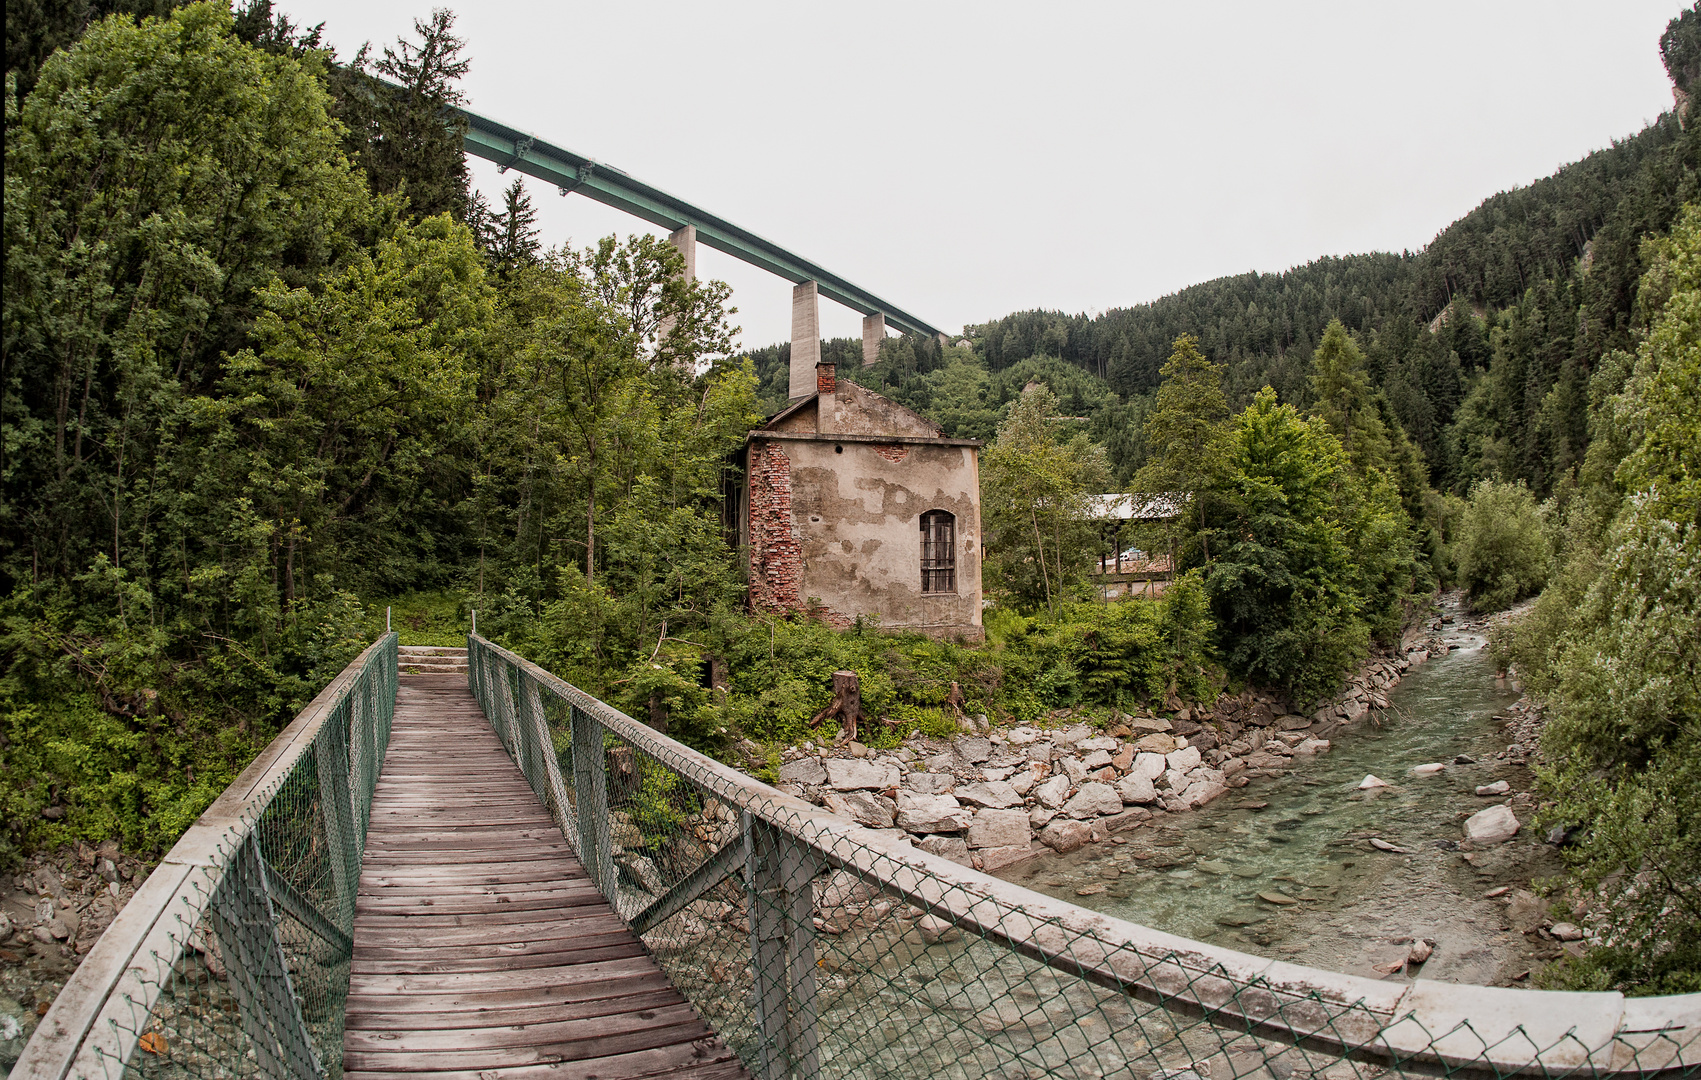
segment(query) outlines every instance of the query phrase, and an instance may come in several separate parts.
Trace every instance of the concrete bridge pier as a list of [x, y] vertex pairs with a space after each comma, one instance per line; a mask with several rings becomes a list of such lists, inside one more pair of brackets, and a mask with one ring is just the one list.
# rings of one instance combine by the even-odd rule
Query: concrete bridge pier
[[816, 281], [806, 281], [795, 286], [793, 291], [791, 348], [788, 398], [795, 400], [809, 396], [817, 392], [815, 370], [821, 359], [819, 328], [819, 290]]
[[683, 275], [685, 281], [690, 282], [695, 280], [695, 262], [697, 231], [694, 225], [686, 224], [670, 233], [668, 240], [683, 256], [685, 264]]
[[863, 366], [867, 367], [874, 364], [878, 359], [880, 346], [884, 339], [886, 330], [885, 315], [879, 312], [863, 317], [862, 328]]
[[[683, 280], [688, 283], [695, 280], [696, 229], [694, 225], [686, 224], [670, 233], [668, 240], [680, 253], [684, 260]], [[665, 339], [672, 331], [677, 321], [670, 316], [660, 320], [656, 326], [655, 335], [657, 340]]]

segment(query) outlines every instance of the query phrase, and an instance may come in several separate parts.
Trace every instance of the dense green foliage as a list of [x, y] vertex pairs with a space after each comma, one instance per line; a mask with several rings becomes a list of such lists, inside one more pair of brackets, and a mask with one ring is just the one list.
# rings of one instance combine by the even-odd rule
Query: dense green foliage
[[[1225, 389], [1232, 407], [1244, 407], [1265, 384], [1302, 410], [1314, 404], [1310, 359], [1335, 319], [1359, 341], [1371, 385], [1385, 392], [1390, 410], [1427, 461], [1435, 487], [1463, 495], [1477, 479], [1522, 480], [1544, 498], [1583, 460], [1588, 442], [1589, 377], [1612, 351], [1629, 349], [1639, 279], [1646, 268], [1640, 245], [1644, 235], [1667, 231], [1680, 206], [1701, 192], [1701, 129], [1668, 113], [1642, 131], [1530, 185], [1494, 196], [1442, 232], [1422, 252], [1325, 258], [1281, 273], [1250, 273], [1199, 284], [1153, 302], [1092, 317], [1040, 311], [1017, 313], [970, 330], [991, 374], [1033, 357], [1055, 357], [1101, 380], [1129, 401], [1149, 394], [1162, 383], [1160, 368], [1174, 340], [1184, 333], [1197, 335], [1204, 355], [1225, 367]], [[1701, 19], [1692, 6], [1675, 20], [1660, 44], [1677, 86], [1688, 86]]]
[[1635, 354], [1620, 354], [1595, 377], [1592, 444], [1581, 486], [1566, 508], [1564, 567], [1503, 648], [1549, 705], [1542, 780], [1556, 803], [1549, 822], [1578, 828], [1577, 842], [1566, 849], [1571, 872], [1567, 885], [1592, 899], [1602, 944], [1558, 970], [1555, 982], [1578, 988], [1674, 993], [1701, 991], [1701, 705], [1701, 374], [1701, 208], [1690, 207], [1671, 237], [1649, 243], [1650, 269], [1642, 284], [1644, 325]]
[[389, 77], [416, 76], [408, 108], [375, 107], [358, 133], [348, 127], [347, 69], [273, 22], [255, 45], [227, 9], [197, 3], [161, 19], [106, 18], [41, 65], [37, 87], [7, 112], [0, 630], [0, 857], [22, 845], [115, 835], [139, 850], [165, 845], [382, 622], [361, 600], [432, 588], [488, 595], [497, 627], [543, 614], [568, 623], [559, 642], [611, 681], [664, 637], [689, 633], [738, 604], [734, 559], [719, 538], [720, 464], [754, 417], [751, 376], [729, 361], [724, 286], [679, 281], [677, 251], [649, 238], [544, 256], [525, 244], [528, 209], [519, 197], [475, 230], [454, 217], [468, 203], [443, 154], [461, 160], [453, 135], [432, 119], [464, 69], [442, 13], [377, 65]]
[[1067, 598], [1085, 596], [1087, 563], [1092, 547], [1089, 501], [1109, 480], [1103, 452], [1078, 430], [1066, 442], [1055, 429], [1057, 398], [1042, 384], [1029, 389], [1013, 405], [982, 461], [983, 535], [986, 552], [985, 585], [1025, 608], [1044, 607], [1054, 613]]
[[1454, 551], [1459, 583], [1468, 590], [1474, 608], [1495, 612], [1539, 591], [1548, 574], [1551, 542], [1540, 509], [1524, 484], [1480, 480], [1473, 488], [1458, 522]]

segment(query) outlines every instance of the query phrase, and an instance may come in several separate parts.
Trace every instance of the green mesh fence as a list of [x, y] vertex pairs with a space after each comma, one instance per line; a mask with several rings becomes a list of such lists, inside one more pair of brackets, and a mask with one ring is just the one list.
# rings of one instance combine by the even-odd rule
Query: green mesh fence
[[389, 633], [363, 653], [318, 696], [186, 833], [106, 931], [47, 1013], [14, 1071], [14, 1076], [115, 1078], [244, 1077], [311, 1078], [341, 1076], [344, 1002], [348, 991], [355, 899], [372, 795], [389, 736], [396, 694], [397, 637]]
[[1377, 1076], [1388, 1072], [1446, 1076], [1701, 1075], [1701, 996], [1629, 999], [1615, 993], [1579, 994], [1366, 979], [1286, 964], [1168, 935], [1057, 901], [916, 850], [899, 835], [864, 829], [697, 754], [476, 635], [469, 640], [469, 679], [484, 712], [604, 894], [646, 944], [673, 982], [757, 1077], [1126, 1077], [1153, 1080]]

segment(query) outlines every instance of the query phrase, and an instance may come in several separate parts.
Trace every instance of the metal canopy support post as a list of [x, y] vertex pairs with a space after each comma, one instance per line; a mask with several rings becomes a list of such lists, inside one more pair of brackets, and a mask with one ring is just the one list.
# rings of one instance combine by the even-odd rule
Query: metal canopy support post
[[242, 1025], [254, 1049], [260, 1074], [274, 1080], [316, 1080], [325, 1074], [312, 1043], [289, 973], [277, 926], [262, 855], [252, 833], [240, 845], [210, 907], [211, 922], [228, 971], [230, 989], [238, 1001]]
[[788, 833], [745, 812], [741, 814], [747, 862], [746, 883], [757, 1014], [755, 1018], [760, 1036], [759, 1080], [811, 1080], [819, 1074], [813, 880], [825, 867], [818, 853]]
[[605, 897], [614, 898], [616, 880], [608, 836], [607, 763], [601, 726], [591, 717], [576, 706], [571, 706], [571, 726], [574, 788], [578, 801], [575, 811], [580, 845], [579, 858], [595, 884]]

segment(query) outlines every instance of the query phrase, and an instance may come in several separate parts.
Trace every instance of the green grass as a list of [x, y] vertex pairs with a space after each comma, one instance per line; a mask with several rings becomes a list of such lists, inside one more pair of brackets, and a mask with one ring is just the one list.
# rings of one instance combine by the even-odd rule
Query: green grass
[[444, 592], [414, 592], [395, 597], [372, 599], [368, 607], [375, 612], [390, 610], [391, 627], [398, 633], [399, 644], [410, 646], [458, 647], [465, 646], [470, 623], [464, 594]]

